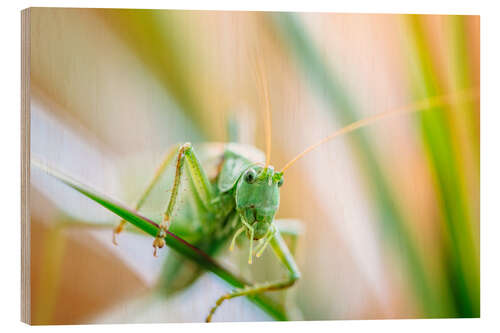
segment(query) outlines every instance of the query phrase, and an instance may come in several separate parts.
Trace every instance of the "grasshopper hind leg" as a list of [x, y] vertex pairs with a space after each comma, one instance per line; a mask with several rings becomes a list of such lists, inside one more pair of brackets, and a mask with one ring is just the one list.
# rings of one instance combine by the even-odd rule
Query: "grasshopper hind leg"
[[[165, 239], [171, 221], [171, 217], [178, 197], [182, 173], [184, 169], [184, 163], [187, 162], [188, 168], [188, 172], [194, 184], [194, 188], [203, 203], [205, 207], [209, 207], [213, 196], [210, 183], [190, 143], [175, 146], [168, 152], [145, 191], [141, 196], [135, 208], [139, 210], [146, 200], [168, 165], [177, 155], [176, 171], [173, 185], [167, 207], [163, 216], [163, 220], [160, 224], [160, 229], [153, 242], [154, 254], [156, 257], [158, 249], [165, 246]], [[126, 222], [123, 219], [113, 232], [113, 243], [116, 243], [116, 237], [123, 229]]]
[[[141, 195], [135, 206], [136, 211], [140, 209], [144, 203], [151, 192], [151, 191], [156, 184], [160, 178], [165, 169], [173, 159], [176, 153], [179, 148], [179, 145], [175, 145], [169, 150], [163, 159], [161, 163], [157, 169], [147, 188]], [[119, 225], [114, 228], [113, 233], [112, 240], [113, 244], [118, 245], [117, 241], [117, 237], [123, 230], [126, 224], [126, 221], [122, 219], [119, 224]]]

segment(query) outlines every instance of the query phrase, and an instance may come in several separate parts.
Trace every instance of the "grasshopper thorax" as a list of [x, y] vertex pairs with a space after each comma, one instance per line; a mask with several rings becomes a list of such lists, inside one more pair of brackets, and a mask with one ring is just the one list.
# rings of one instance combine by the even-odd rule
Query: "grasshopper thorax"
[[245, 170], [239, 180], [236, 189], [236, 207], [241, 218], [246, 224], [254, 229], [254, 240], [261, 239], [266, 235], [272, 224], [275, 215], [279, 207], [279, 188], [283, 183], [283, 173], [275, 172], [272, 166], [265, 167], [254, 165]]

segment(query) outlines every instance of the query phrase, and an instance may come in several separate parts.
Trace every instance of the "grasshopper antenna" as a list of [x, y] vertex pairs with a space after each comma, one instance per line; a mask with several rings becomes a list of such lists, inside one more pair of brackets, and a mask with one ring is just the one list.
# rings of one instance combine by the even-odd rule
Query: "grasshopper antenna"
[[451, 104], [460, 99], [463, 100], [474, 99], [479, 96], [477, 89], [472, 89], [456, 94], [450, 94], [433, 97], [419, 101], [415, 103], [392, 110], [386, 111], [360, 120], [350, 124], [336, 131], [312, 145], [308, 147], [289, 161], [281, 170], [282, 173], [297, 161], [310, 152], [314, 150], [323, 144], [341, 135], [351, 132], [355, 130], [372, 124], [381, 119], [394, 115], [418, 111], [444, 105]]
[[269, 93], [268, 82], [264, 70], [262, 62], [261, 62], [256, 49], [254, 52], [254, 57], [257, 79], [258, 84], [261, 89], [261, 95], [263, 97], [265, 116], [265, 155], [266, 157], [265, 168], [269, 167], [271, 155], [271, 139], [272, 134], [271, 129], [271, 113]]

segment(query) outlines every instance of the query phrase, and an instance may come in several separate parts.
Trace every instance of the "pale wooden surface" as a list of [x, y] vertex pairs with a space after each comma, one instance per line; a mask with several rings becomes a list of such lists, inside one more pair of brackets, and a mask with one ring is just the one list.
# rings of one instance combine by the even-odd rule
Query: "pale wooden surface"
[[[32, 155], [127, 204], [132, 203], [170, 145], [177, 142], [200, 141], [201, 137], [169, 92], [167, 83], [155, 74], [161, 69], [149, 66], [140, 50], [133, 49], [120, 31], [121, 27], [102, 10], [36, 9], [31, 16], [31, 106], [34, 110], [31, 141]], [[296, 293], [307, 315], [315, 319], [346, 319], [404, 317], [416, 314], [400, 262], [392, 256], [377, 229], [376, 216], [360, 166], [345, 137], [318, 148], [286, 173], [278, 217], [300, 218], [304, 223], [306, 231], [300, 242], [297, 258], [304, 275]], [[321, 97], [312, 91], [307, 76], [286, 55], [286, 51], [267, 30], [265, 21], [257, 13], [213, 12], [181, 12], [175, 18], [182, 40], [177, 45], [185, 55], [182, 72], [201, 111], [198, 116], [210, 140], [224, 140], [226, 113], [232, 109], [245, 120], [246, 138], [259, 147], [264, 147], [262, 115], [246, 42], [257, 40], [264, 55], [271, 93], [273, 133], [272, 163], [278, 168], [301, 150], [339, 127], [332, 119]], [[302, 14], [302, 18], [329, 65], [338, 69], [350, 91], [355, 93], [362, 115], [370, 115], [408, 104], [405, 55], [399, 48], [405, 38], [399, 17], [390, 15]], [[436, 199], [432, 193], [433, 179], [426, 166], [426, 157], [416, 136], [414, 121], [404, 116], [383, 121], [369, 129], [385, 170], [390, 171], [392, 189], [403, 205], [408, 223], [422, 249], [437, 252]], [[139, 301], [131, 300], [111, 305], [103, 298], [99, 315], [85, 307], [73, 319], [95, 322], [199, 321], [202, 308], [208, 308], [222, 287], [214, 280], [204, 279], [186, 296], [172, 301], [173, 314], [165, 314], [163, 306], [147, 308], [143, 315], [130, 319]], [[84, 235], [89, 251], [94, 247], [122, 263], [121, 282], [133, 294], [151, 286], [156, 269], [149, 259], [150, 242], [130, 239], [130, 244], [118, 249], [111, 247], [105, 232]], [[43, 198], [55, 198], [56, 209], [77, 218], [116, 223], [115, 217], [41, 175], [33, 173], [32, 185]], [[252, 320], [263, 318], [240, 300], [220, 311], [220, 320]], [[56, 308], [65, 308], [79, 292], [63, 280], [68, 289], [57, 291]], [[69, 250], [63, 256], [81, 261], [89, 255], [81, 244], [81, 258]], [[42, 210], [38, 228], [50, 228], [51, 222]], [[54, 316], [46, 319], [61, 322], [69, 319], [57, 309]], [[100, 283], [113, 285], [117, 279], [110, 273]], [[171, 23], [172, 17], [160, 11], [157, 20]], [[89, 281], [80, 288], [100, 290]], [[438, 257], [429, 257], [430, 266], [437, 265]], [[99, 269], [106, 270], [109, 262], [101, 260]], [[148, 163], [130, 163], [139, 157]], [[429, 18], [439, 23], [439, 17]]]

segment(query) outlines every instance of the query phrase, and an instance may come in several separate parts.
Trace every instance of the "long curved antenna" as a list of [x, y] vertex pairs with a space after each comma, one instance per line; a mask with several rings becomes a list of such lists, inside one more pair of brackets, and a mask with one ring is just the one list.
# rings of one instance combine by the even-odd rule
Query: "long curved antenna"
[[447, 104], [452, 104], [455, 100], [462, 99], [475, 99], [478, 95], [478, 89], [474, 89], [470, 90], [467, 90], [461, 93], [437, 96], [422, 100], [418, 102], [395, 109], [384, 112], [359, 120], [336, 131], [314, 144], [310, 146], [290, 160], [279, 172], [283, 172], [305, 155], [327, 142], [339, 136], [374, 123], [379, 120], [390, 116], [404, 113], [413, 112]]
[[264, 99], [265, 119], [265, 153], [266, 159], [265, 166], [266, 168], [270, 165], [271, 151], [271, 134], [271, 116], [270, 101], [269, 94], [268, 83], [260, 57], [257, 56], [257, 51], [255, 51], [255, 56], [254, 56], [257, 75], [259, 85]]

